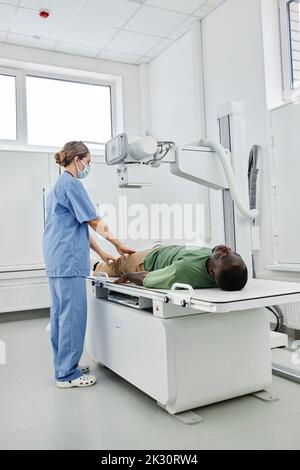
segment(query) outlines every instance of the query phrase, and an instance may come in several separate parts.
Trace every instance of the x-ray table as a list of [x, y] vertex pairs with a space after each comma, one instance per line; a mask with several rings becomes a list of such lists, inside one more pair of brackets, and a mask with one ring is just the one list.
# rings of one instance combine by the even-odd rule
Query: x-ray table
[[[149, 289], [129, 284], [119, 285], [113, 283], [114, 278], [100, 277], [88, 277], [88, 305], [87, 350], [94, 360], [110, 369], [154, 399], [170, 413], [175, 414], [232, 398], [265, 390], [272, 385], [269, 316], [266, 306], [285, 304], [300, 301], [300, 284], [259, 280], [251, 280], [242, 292], [226, 292], [216, 289], [193, 290], [190, 286], [176, 285], [170, 290]], [[190, 422], [196, 421], [192, 415]]]

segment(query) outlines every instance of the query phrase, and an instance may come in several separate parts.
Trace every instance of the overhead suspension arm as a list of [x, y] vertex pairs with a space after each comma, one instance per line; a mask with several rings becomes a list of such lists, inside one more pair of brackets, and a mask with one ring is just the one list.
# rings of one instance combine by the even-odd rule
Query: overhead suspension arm
[[242, 215], [251, 220], [255, 220], [259, 215], [259, 211], [255, 209], [251, 210], [246, 207], [240, 196], [238, 188], [231, 164], [227, 153], [222, 145], [218, 143], [211, 141], [207, 139], [202, 139], [200, 143], [203, 146], [212, 148], [218, 157], [222, 165], [231, 194], [234, 202]]

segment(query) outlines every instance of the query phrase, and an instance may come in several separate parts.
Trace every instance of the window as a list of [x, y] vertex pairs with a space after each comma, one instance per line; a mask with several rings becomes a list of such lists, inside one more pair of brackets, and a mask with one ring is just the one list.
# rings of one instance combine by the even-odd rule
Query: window
[[33, 145], [61, 146], [66, 142], [72, 140], [81, 140], [89, 144], [102, 145], [112, 137], [111, 124], [111, 109], [110, 86], [96, 85], [61, 80], [27, 76], [26, 81], [27, 121], [28, 144]]
[[292, 1], [288, 3], [288, 14], [290, 34], [290, 45], [291, 63], [292, 85], [294, 89], [299, 88], [300, 84], [300, 3], [297, 1]]
[[[35, 74], [20, 70], [0, 68], [0, 143], [11, 146], [27, 146], [60, 147], [70, 140], [82, 140], [93, 150], [103, 150], [106, 142], [111, 139], [113, 132], [113, 117], [112, 112], [114, 95], [111, 90], [120, 89], [120, 81], [114, 77], [107, 81], [105, 76], [100, 78], [94, 77], [86, 79], [56, 75]], [[116, 98], [118, 106], [122, 106], [119, 93]], [[120, 118], [116, 125], [120, 127]]]
[[280, 0], [281, 39], [282, 45], [283, 78], [284, 80], [284, 99], [292, 99], [300, 96], [300, 0]]
[[14, 76], [4, 75], [0, 74], [0, 139], [10, 141], [16, 141], [17, 137], [16, 112], [16, 79]]

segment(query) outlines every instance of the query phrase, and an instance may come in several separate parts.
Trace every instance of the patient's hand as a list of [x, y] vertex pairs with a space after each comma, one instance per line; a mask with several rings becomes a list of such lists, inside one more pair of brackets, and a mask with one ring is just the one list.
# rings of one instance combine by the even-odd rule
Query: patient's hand
[[116, 284], [124, 284], [128, 282], [129, 282], [127, 275], [128, 274], [125, 274], [118, 279], [113, 282]]
[[140, 286], [143, 286], [143, 282], [145, 278], [148, 274], [148, 272], [136, 272], [138, 273], [133, 272], [131, 273], [127, 273], [125, 274], [115, 281], [114, 282], [114, 283], [119, 284], [124, 284], [130, 282]]

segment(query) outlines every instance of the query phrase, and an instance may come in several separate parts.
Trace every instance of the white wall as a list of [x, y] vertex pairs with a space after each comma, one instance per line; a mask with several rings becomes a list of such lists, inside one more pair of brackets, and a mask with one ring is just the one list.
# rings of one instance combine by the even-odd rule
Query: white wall
[[[0, 64], [13, 67], [30, 67], [37, 66], [54, 71], [62, 70], [66, 74], [75, 72], [107, 74], [111, 76], [121, 76], [123, 80], [124, 114], [124, 129], [128, 134], [137, 135], [143, 130], [144, 122], [142, 112], [140, 72], [139, 67], [135, 66], [68, 55], [60, 53], [43, 51], [8, 45], [0, 45]], [[176, 45], [175, 51], [170, 51], [172, 56], [171, 60], [167, 57], [167, 62], [163, 61], [166, 72], [160, 66], [161, 57], [151, 64], [151, 73], [155, 70], [156, 82], [151, 80], [154, 106], [152, 108], [154, 115], [155, 133], [165, 139], [176, 139], [180, 136], [182, 142], [188, 142], [200, 136], [196, 128], [195, 107], [191, 91], [193, 76], [190, 72], [186, 81], [185, 76], [186, 68], [182, 71], [178, 65], [176, 58], [179, 52]], [[183, 204], [199, 202], [200, 191], [198, 186], [181, 180], [170, 174], [167, 165], [162, 165], [161, 169], [153, 170], [153, 183], [151, 187], [138, 190], [122, 190], [118, 189], [116, 167], [106, 167], [100, 158], [95, 158], [93, 166], [93, 170], [85, 184], [95, 204], [99, 204], [100, 214], [103, 214], [103, 204], [110, 204], [116, 209], [118, 223], [119, 213], [123, 211], [119, 206], [119, 196], [127, 196], [129, 209], [132, 204], [138, 203], [149, 210], [152, 204], [166, 203], [170, 206], [175, 203]], [[180, 53], [192, 70], [192, 60], [190, 55], [190, 38], [183, 40]], [[167, 71], [170, 62], [176, 65], [177, 70], [173, 70], [175, 76], [178, 76], [178, 89], [175, 85], [171, 96], [168, 90], [168, 83], [174, 83]], [[132, 240], [125, 238], [124, 241], [136, 248], [149, 245], [151, 237], [151, 232], [148, 240]], [[174, 239], [171, 231], [170, 239], [163, 241], [178, 243], [185, 239]], [[159, 106], [159, 100], [163, 105], [163, 109], [168, 114], [162, 115]], [[112, 251], [111, 246], [102, 241], [103, 248]], [[168, 129], [161, 127], [162, 123], [169, 125]], [[186, 87], [186, 96], [182, 92], [182, 87]], [[20, 158], [25, 156], [19, 151]], [[178, 122], [178, 116], [181, 116], [181, 122]], [[177, 132], [173, 133], [177, 123]], [[129, 224], [133, 217], [128, 218]], [[167, 221], [161, 221], [163, 226]], [[168, 121], [172, 116], [172, 122]], [[161, 238], [157, 237], [153, 241]], [[151, 222], [149, 218], [149, 227]]]
[[[15, 309], [37, 308], [49, 305], [48, 292], [45, 288], [44, 273], [39, 270], [43, 265], [41, 243], [43, 228], [43, 208], [42, 191], [43, 187], [50, 187], [45, 182], [53, 172], [53, 183], [58, 173], [57, 165], [53, 163], [53, 157], [42, 151], [38, 152], [23, 148], [13, 152], [0, 147], [0, 159], [8, 162], [5, 177], [5, 187], [0, 187], [2, 203], [0, 208], [8, 233], [0, 234], [0, 242], [2, 249], [12, 254], [8, 259], [4, 259], [0, 270], [5, 271], [24, 270], [19, 273], [0, 273], [0, 288], [9, 289], [4, 284], [9, 281], [13, 289], [7, 293], [8, 298], [16, 299], [16, 303], [1, 305], [0, 309], [7, 311]], [[124, 130], [130, 134], [139, 134], [141, 119], [139, 70], [137, 66], [98, 60], [49, 51], [35, 49], [5, 44], [0, 44], [0, 66], [7, 67], [32, 70], [39, 69], [44, 72], [80, 76], [88, 75], [99, 76], [104, 74], [111, 80], [115, 80], [123, 90], [123, 105], [121, 110], [124, 120]], [[115, 203], [120, 192], [117, 188], [116, 173], [115, 168], [108, 168], [105, 172], [103, 163], [101, 166], [95, 165], [94, 177], [89, 184], [95, 192], [92, 197], [101, 204], [106, 201]], [[41, 171], [34, 181], [34, 208], [26, 195], [15, 193], [16, 183], [16, 174], [22, 181], [23, 186], [31, 186], [30, 177], [37, 174], [37, 168]], [[35, 284], [37, 295], [33, 294], [25, 287], [18, 297], [18, 287], [14, 284], [23, 284], [25, 277], [30, 284], [30, 277]], [[23, 217], [32, 231], [19, 227], [20, 219], [17, 215], [21, 206]], [[3, 191], [7, 193], [9, 211], [4, 203], [5, 199]], [[23, 173], [25, 162], [27, 162], [27, 174]], [[17, 239], [19, 243], [19, 251], [14, 247]], [[49, 159], [49, 173], [47, 164], [43, 163]], [[25, 271], [30, 268], [38, 271]], [[30, 238], [34, 245], [30, 246]], [[15, 194], [9, 194], [10, 189]], [[18, 205], [18, 197], [21, 201]]]
[[[258, 275], [268, 277], [291, 278], [290, 274], [271, 272], [264, 268], [274, 260], [272, 249], [272, 206], [271, 202], [273, 165], [269, 144], [269, 130], [266, 110], [280, 103], [282, 86], [277, 9], [275, 0], [227, 0], [203, 20], [203, 34], [205, 93], [207, 132], [208, 138], [219, 139], [217, 122], [218, 108], [229, 101], [242, 101], [245, 105], [245, 115], [247, 130], [246, 148], [248, 153], [254, 144], [261, 146], [260, 163], [258, 205], [261, 215], [258, 220], [261, 230], [261, 249], [256, 255], [256, 267]], [[188, 33], [149, 65], [149, 76], [151, 104], [150, 117], [150, 131], [159, 138], [173, 139], [180, 144], [199, 139], [201, 132], [199, 125], [194, 67], [192, 33]], [[224, 241], [223, 219], [221, 193], [211, 190], [212, 212], [212, 232], [211, 245]], [[182, 181], [177, 186], [185, 189], [180, 192], [191, 195], [197, 200], [203, 200], [204, 192], [199, 186], [198, 190], [189, 183]]]
[[[257, 257], [258, 273], [272, 275], [264, 270], [265, 265], [272, 263], [272, 235], [270, 189], [271, 162], [268, 150], [268, 130], [266, 117], [267, 101], [269, 106], [279, 97], [269, 90], [266, 94], [265, 77], [270, 76], [268, 61], [268, 49], [263, 45], [272, 42], [270, 37], [263, 36], [261, 7], [264, 7], [264, 24], [268, 25], [265, 15], [272, 10], [273, 20], [275, 13], [271, 8], [275, 0], [227, 0], [203, 20], [203, 32], [207, 126], [208, 136], [213, 139], [218, 138], [217, 117], [218, 107], [230, 100], [243, 101], [245, 105], [247, 132], [247, 150], [255, 143], [261, 146], [261, 171], [259, 175], [259, 207], [261, 214], [259, 221], [261, 228], [261, 250]], [[8, 64], [13, 61], [46, 65], [122, 76], [123, 80], [125, 130], [130, 134], [139, 134], [146, 126], [156, 138], [173, 140], [178, 144], [185, 144], [198, 139], [201, 135], [199, 111], [197, 103], [193, 45], [193, 36], [190, 31], [144, 68], [148, 70], [149, 101], [150, 107], [147, 125], [141, 111], [141, 88], [139, 67], [135, 66], [74, 56], [53, 52], [48, 52], [16, 46], [0, 44], [0, 55], [2, 63]], [[131, 201], [137, 201], [151, 204], [153, 197], [160, 202], [186, 202], [199, 203], [205, 200], [205, 190], [193, 183], [184, 181], [169, 174], [166, 164], [160, 169], [154, 171], [154, 185], [148, 190], [128, 192]], [[213, 204], [212, 219], [213, 234], [211, 244], [223, 242], [223, 219], [221, 207], [220, 194], [211, 191]], [[114, 190], [108, 199], [115, 198], [116, 194], [123, 194]], [[277, 78], [277, 92], [280, 87], [280, 79]], [[274, 61], [278, 71], [278, 55]], [[277, 46], [279, 41], [277, 34], [276, 39]]]
[[149, 68], [149, 75], [151, 106], [150, 113], [151, 119], [150, 128], [151, 132], [159, 138], [165, 140], [175, 140], [177, 144], [186, 144], [200, 138], [201, 130], [197, 128], [198, 117], [197, 116], [197, 106], [195, 96], [192, 32], [189, 32], [157, 58], [150, 63]]
[[[272, 234], [271, 223], [270, 182], [271, 166], [269, 161], [267, 121], [266, 116], [266, 96], [263, 41], [262, 33], [261, 0], [227, 0], [203, 21], [204, 68], [205, 72], [205, 89], [208, 136], [213, 139], [218, 138], [218, 131], [216, 118], [219, 106], [231, 100], [244, 102], [245, 106], [245, 114], [247, 130], [247, 148], [249, 152], [253, 144], [259, 145], [262, 150], [260, 154], [259, 193], [258, 198], [261, 215], [258, 222], [261, 227], [261, 250], [256, 257], [258, 273], [263, 273], [265, 265], [272, 262]], [[218, 220], [214, 219], [213, 227], [218, 227]], [[216, 212], [216, 218], [222, 215]]]
[[273, 261], [279, 270], [286, 269], [285, 276], [300, 278], [299, 268], [300, 260], [298, 247], [299, 217], [295, 216], [299, 211], [299, 157], [299, 135], [296, 131], [300, 116], [300, 108], [299, 103], [287, 102], [283, 92], [283, 75], [289, 74], [288, 70], [283, 73], [286, 61], [281, 58], [281, 45], [280, 16], [277, 0], [261, 0], [262, 10], [265, 68], [269, 132], [271, 137], [270, 154], [272, 158], [274, 191], [273, 196], [273, 231], [278, 235], [274, 239], [274, 257]]
[[[177, 145], [190, 143], [200, 139], [202, 131], [200, 127], [200, 111], [197, 104], [194, 62], [193, 36], [192, 32], [188, 32], [175, 43], [149, 64], [149, 77], [150, 115], [148, 126], [149, 132], [159, 139], [174, 141]], [[196, 184], [171, 175], [166, 166], [155, 172], [155, 194], [154, 198], [170, 204], [175, 202], [182, 203], [202, 204], [206, 197], [206, 190]]]
[[214, 138], [218, 136], [218, 129], [216, 117], [218, 112], [218, 107], [230, 100], [245, 102], [248, 135], [247, 144], [250, 149], [253, 144], [265, 140], [265, 87], [260, 8], [260, 0], [228, 0], [206, 18], [203, 22], [204, 63], [205, 77], [205, 88], [208, 134]]
[[[227, 0], [203, 20], [203, 41], [204, 55], [203, 60], [205, 79], [205, 97], [208, 138], [219, 140], [217, 120], [218, 107], [232, 100], [245, 102], [247, 133], [247, 148], [249, 152], [254, 143], [262, 147], [261, 163], [259, 205], [262, 215], [259, 221], [262, 231], [262, 248], [257, 258], [257, 271], [264, 271], [264, 266], [272, 261], [272, 239], [269, 197], [269, 163], [266, 116], [266, 97], [262, 31], [261, 0]], [[194, 68], [193, 62], [198, 59], [193, 55], [193, 37], [191, 32], [184, 36], [149, 65], [151, 108], [150, 130], [160, 138], [173, 139], [180, 144], [199, 139], [202, 129], [199, 129], [196, 86]], [[224, 230], [221, 192], [210, 191], [211, 202], [212, 234], [211, 245], [224, 242]], [[177, 185], [184, 187], [187, 195], [193, 189], [195, 200], [199, 197], [203, 202], [205, 192], [200, 186], [198, 191], [189, 184], [183, 181]]]

